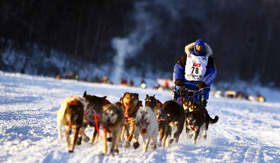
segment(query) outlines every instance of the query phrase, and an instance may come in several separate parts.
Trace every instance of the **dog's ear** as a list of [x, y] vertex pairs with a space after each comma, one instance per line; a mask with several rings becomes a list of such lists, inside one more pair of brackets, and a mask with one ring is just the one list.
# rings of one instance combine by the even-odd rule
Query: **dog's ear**
[[149, 97], [147, 93], [146, 95], [146, 99]]
[[87, 94], [87, 92], [85, 90], [83, 96], [84, 98]]
[[108, 97], [106, 96], [101, 97], [104, 99], [105, 99]]
[[151, 96], [154, 98], [155, 98], [155, 95]]

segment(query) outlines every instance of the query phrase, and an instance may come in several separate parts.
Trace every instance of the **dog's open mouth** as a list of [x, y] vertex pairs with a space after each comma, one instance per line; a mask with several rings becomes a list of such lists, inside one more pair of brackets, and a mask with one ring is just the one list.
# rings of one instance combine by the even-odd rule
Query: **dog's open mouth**
[[130, 109], [132, 105], [129, 103], [125, 103], [124, 106], [126, 110]]
[[141, 118], [139, 122], [139, 126], [144, 127], [146, 128], [149, 124], [148, 120], [144, 118]]

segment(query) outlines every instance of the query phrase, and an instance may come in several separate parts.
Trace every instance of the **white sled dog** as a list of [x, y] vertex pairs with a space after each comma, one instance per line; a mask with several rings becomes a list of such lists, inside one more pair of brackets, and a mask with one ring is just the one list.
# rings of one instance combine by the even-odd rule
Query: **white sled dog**
[[151, 140], [151, 145], [152, 149], [156, 149], [157, 144], [158, 130], [158, 124], [157, 119], [154, 113], [150, 107], [144, 106], [146, 107], [140, 107], [138, 111], [137, 112], [135, 124], [135, 128], [133, 142], [134, 142], [133, 145], [135, 149], [139, 147], [139, 143], [138, 140], [139, 134], [140, 134], [143, 140], [143, 152], [146, 152], [149, 144]]

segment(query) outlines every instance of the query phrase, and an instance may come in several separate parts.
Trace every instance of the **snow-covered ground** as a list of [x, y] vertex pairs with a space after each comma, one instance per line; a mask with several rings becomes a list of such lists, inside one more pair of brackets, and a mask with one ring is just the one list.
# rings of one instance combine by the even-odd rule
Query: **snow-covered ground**
[[[160, 147], [155, 150], [148, 149], [148, 152], [143, 153], [141, 147], [136, 150], [130, 148], [128, 149], [121, 147], [119, 155], [114, 157], [100, 155], [102, 148], [102, 142], [92, 145], [87, 143], [77, 146], [74, 153], [67, 153], [65, 141], [58, 141], [56, 127], [56, 111], [59, 107], [60, 103], [66, 96], [73, 95], [81, 96], [85, 90], [90, 94], [101, 96], [107, 96], [112, 103], [118, 101], [122, 94], [127, 91], [139, 93], [141, 100], [144, 100], [145, 94], [154, 95], [162, 101], [171, 99], [171, 93], [167, 91], [160, 91], [130, 87], [116, 86], [90, 83], [67, 80], [58, 80], [50, 78], [39, 77], [17, 74], [0, 72], [0, 162], [41, 162], [45, 163], [54, 162], [111, 162], [168, 162], [172, 163], [177, 162], [253, 162], [280, 162], [280, 101], [262, 103], [230, 99], [209, 97], [208, 111], [212, 117], [218, 115], [220, 118], [218, 123], [210, 126], [208, 132], [208, 138], [206, 141], [201, 138], [196, 146], [187, 138], [184, 130], [181, 136], [178, 144], [173, 144], [168, 148], [165, 149]], [[273, 92], [273, 98], [280, 95], [280, 93]], [[86, 131], [91, 133], [91, 128]]]

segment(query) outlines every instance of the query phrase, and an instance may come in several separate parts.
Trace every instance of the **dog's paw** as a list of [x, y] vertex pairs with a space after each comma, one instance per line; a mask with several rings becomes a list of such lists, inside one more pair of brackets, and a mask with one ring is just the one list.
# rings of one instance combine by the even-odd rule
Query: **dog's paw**
[[207, 135], [203, 135], [203, 137], [206, 141], [207, 138]]
[[108, 138], [107, 139], [108, 142], [112, 142], [112, 137], [110, 137]]
[[78, 145], [81, 145], [82, 139], [82, 137], [78, 137], [76, 141], [77, 146]]
[[136, 149], [141, 145], [137, 142], [133, 143], [134, 150], [135, 149]]
[[193, 144], [196, 144], [197, 142], [197, 140], [195, 138], [193, 141]]
[[187, 136], [190, 140], [193, 136], [193, 134], [188, 133]]
[[114, 153], [110, 153], [109, 155], [108, 153], [108, 156], [113, 157], [116, 155]]
[[154, 151], [157, 147], [156, 144], [151, 144], [151, 147]]
[[128, 142], [126, 142], [125, 147], [125, 148], [129, 148], [130, 147], [130, 143]]
[[119, 150], [117, 148], [116, 150], [115, 148], [114, 153], [119, 154]]
[[174, 140], [173, 138], [169, 140], [169, 144], [172, 144]]
[[75, 151], [71, 150], [68, 150], [69, 153], [73, 153]]
[[86, 135], [85, 134], [82, 136], [82, 140], [85, 142], [89, 142], [90, 138]]

